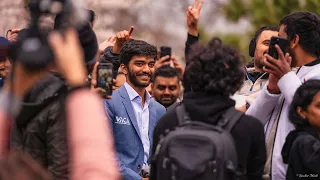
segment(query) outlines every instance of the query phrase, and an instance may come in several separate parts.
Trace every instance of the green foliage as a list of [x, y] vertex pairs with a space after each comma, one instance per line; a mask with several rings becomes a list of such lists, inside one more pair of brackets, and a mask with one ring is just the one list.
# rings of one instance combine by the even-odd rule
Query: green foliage
[[[234, 34], [214, 35], [221, 38], [225, 43], [233, 46], [238, 48], [246, 57], [247, 61], [250, 59], [248, 55], [248, 48], [250, 40], [256, 30], [263, 26], [270, 25], [275, 26], [279, 26], [279, 22], [284, 16], [297, 11], [308, 11], [320, 14], [320, 0], [230, 0], [222, 8], [223, 12], [229, 21], [236, 22], [243, 18], [247, 19], [252, 23], [252, 28], [243, 34], [238, 35]], [[206, 38], [210, 35], [207, 35], [203, 38]]]
[[317, 13], [320, 13], [320, 0], [245, 0], [229, 0], [229, 3], [226, 3], [223, 7], [223, 11], [227, 18], [231, 21], [237, 21], [242, 18], [248, 18], [251, 22], [255, 30], [265, 25], [269, 25], [278, 26], [280, 21], [284, 16], [296, 11], [309, 11]]
[[217, 37], [221, 39], [223, 43], [232, 47], [238, 50], [244, 56], [247, 61], [251, 60], [250, 59], [247, 54], [248, 50], [248, 43], [246, 43], [250, 40], [242, 36], [244, 35], [233, 33], [235, 34], [222, 34], [224, 33], [218, 34], [210, 34], [207, 32], [205, 30], [201, 25], [199, 28], [200, 38], [199, 40], [202, 45], [207, 45], [210, 40], [214, 37]]

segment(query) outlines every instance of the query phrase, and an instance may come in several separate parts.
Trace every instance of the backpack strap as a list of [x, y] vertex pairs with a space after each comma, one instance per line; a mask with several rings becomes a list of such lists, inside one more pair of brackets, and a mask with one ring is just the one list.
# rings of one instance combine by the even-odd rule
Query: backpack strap
[[176, 112], [178, 119], [179, 126], [180, 124], [181, 126], [184, 122], [191, 121], [191, 119], [188, 112], [187, 112], [183, 103], [179, 104], [176, 108]]
[[230, 107], [225, 113], [221, 119], [218, 123], [218, 127], [219, 126], [226, 130], [230, 132], [233, 128], [237, 121], [245, 114], [237, 110], [233, 107]]

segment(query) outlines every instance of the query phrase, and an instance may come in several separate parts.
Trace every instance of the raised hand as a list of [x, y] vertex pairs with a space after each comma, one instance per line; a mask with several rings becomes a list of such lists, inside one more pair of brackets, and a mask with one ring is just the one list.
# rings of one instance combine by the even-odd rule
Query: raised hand
[[180, 79], [183, 80], [184, 71], [185, 71], [184, 67], [183, 67], [179, 64], [178, 60], [177, 60], [174, 58], [171, 59], [171, 60], [173, 63], [174, 68], [176, 69], [179, 74]]
[[103, 42], [99, 45], [99, 51], [100, 55], [102, 55], [105, 49], [106, 48], [110, 46], [114, 46], [116, 41], [116, 37], [110, 37], [109, 39]]
[[118, 54], [120, 53], [120, 50], [124, 43], [132, 38], [132, 36], [131, 35], [134, 29], [134, 28], [132, 25], [128, 31], [126, 30], [118, 32], [116, 36], [116, 40], [112, 50], [113, 53]]
[[7, 39], [11, 42], [16, 42], [18, 37], [18, 33], [20, 32], [20, 29], [13, 29], [9, 31]]
[[[262, 69], [266, 72], [270, 73], [274, 75], [279, 79], [280, 79], [286, 74], [290, 72], [291, 72], [291, 68], [292, 58], [289, 53], [284, 54], [281, 49], [278, 45], [275, 45], [275, 47], [279, 55], [279, 57], [280, 58], [276, 59], [271, 56], [267, 54], [265, 54], [264, 65], [266, 66]], [[266, 68], [267, 67], [269, 68]]]
[[[198, 22], [200, 18], [200, 14], [202, 6], [204, 2], [204, 0], [200, 0], [200, 3], [198, 2], [199, 0], [194, 0], [194, 4], [193, 7], [191, 6], [188, 7], [187, 14], [187, 23], [189, 30], [198, 31]], [[198, 35], [197, 33], [196, 36]]]
[[[96, 63], [93, 69], [92, 74], [91, 87], [91, 91], [100, 94], [104, 91], [103, 90], [102, 88], [98, 88], [97, 85], [97, 74], [99, 62], [96, 62]], [[117, 87], [114, 85], [113, 85], [112, 90], [113, 91], [117, 89], [119, 88]], [[106, 96], [102, 98], [108, 99], [110, 99], [113, 97], [111, 96]], [[117, 84], [115, 83], [117, 83], [116, 79], [113, 79], [113, 84]]]
[[157, 69], [165, 65], [170, 65], [170, 61], [167, 60], [171, 57], [168, 55], [166, 56], [165, 56], [156, 61], [154, 68]]

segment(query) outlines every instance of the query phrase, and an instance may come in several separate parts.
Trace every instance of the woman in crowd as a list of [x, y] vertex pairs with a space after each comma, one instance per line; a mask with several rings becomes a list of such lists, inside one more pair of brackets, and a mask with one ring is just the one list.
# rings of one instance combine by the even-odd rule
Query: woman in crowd
[[309, 80], [299, 88], [296, 92], [290, 109], [289, 116], [290, 121], [296, 126], [296, 130], [290, 132], [287, 137], [285, 144], [282, 150], [282, 155], [284, 163], [288, 164], [288, 167], [286, 177], [287, 180], [291, 180], [304, 178], [319, 179], [320, 173], [320, 141], [319, 137], [320, 131], [320, 80]]

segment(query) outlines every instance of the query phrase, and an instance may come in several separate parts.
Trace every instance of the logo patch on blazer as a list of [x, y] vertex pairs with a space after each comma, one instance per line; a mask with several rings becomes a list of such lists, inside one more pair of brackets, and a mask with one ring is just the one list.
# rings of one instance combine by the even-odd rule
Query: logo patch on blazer
[[117, 116], [116, 117], [116, 123], [115, 121], [116, 124], [129, 125], [130, 126], [131, 125], [129, 119]]

